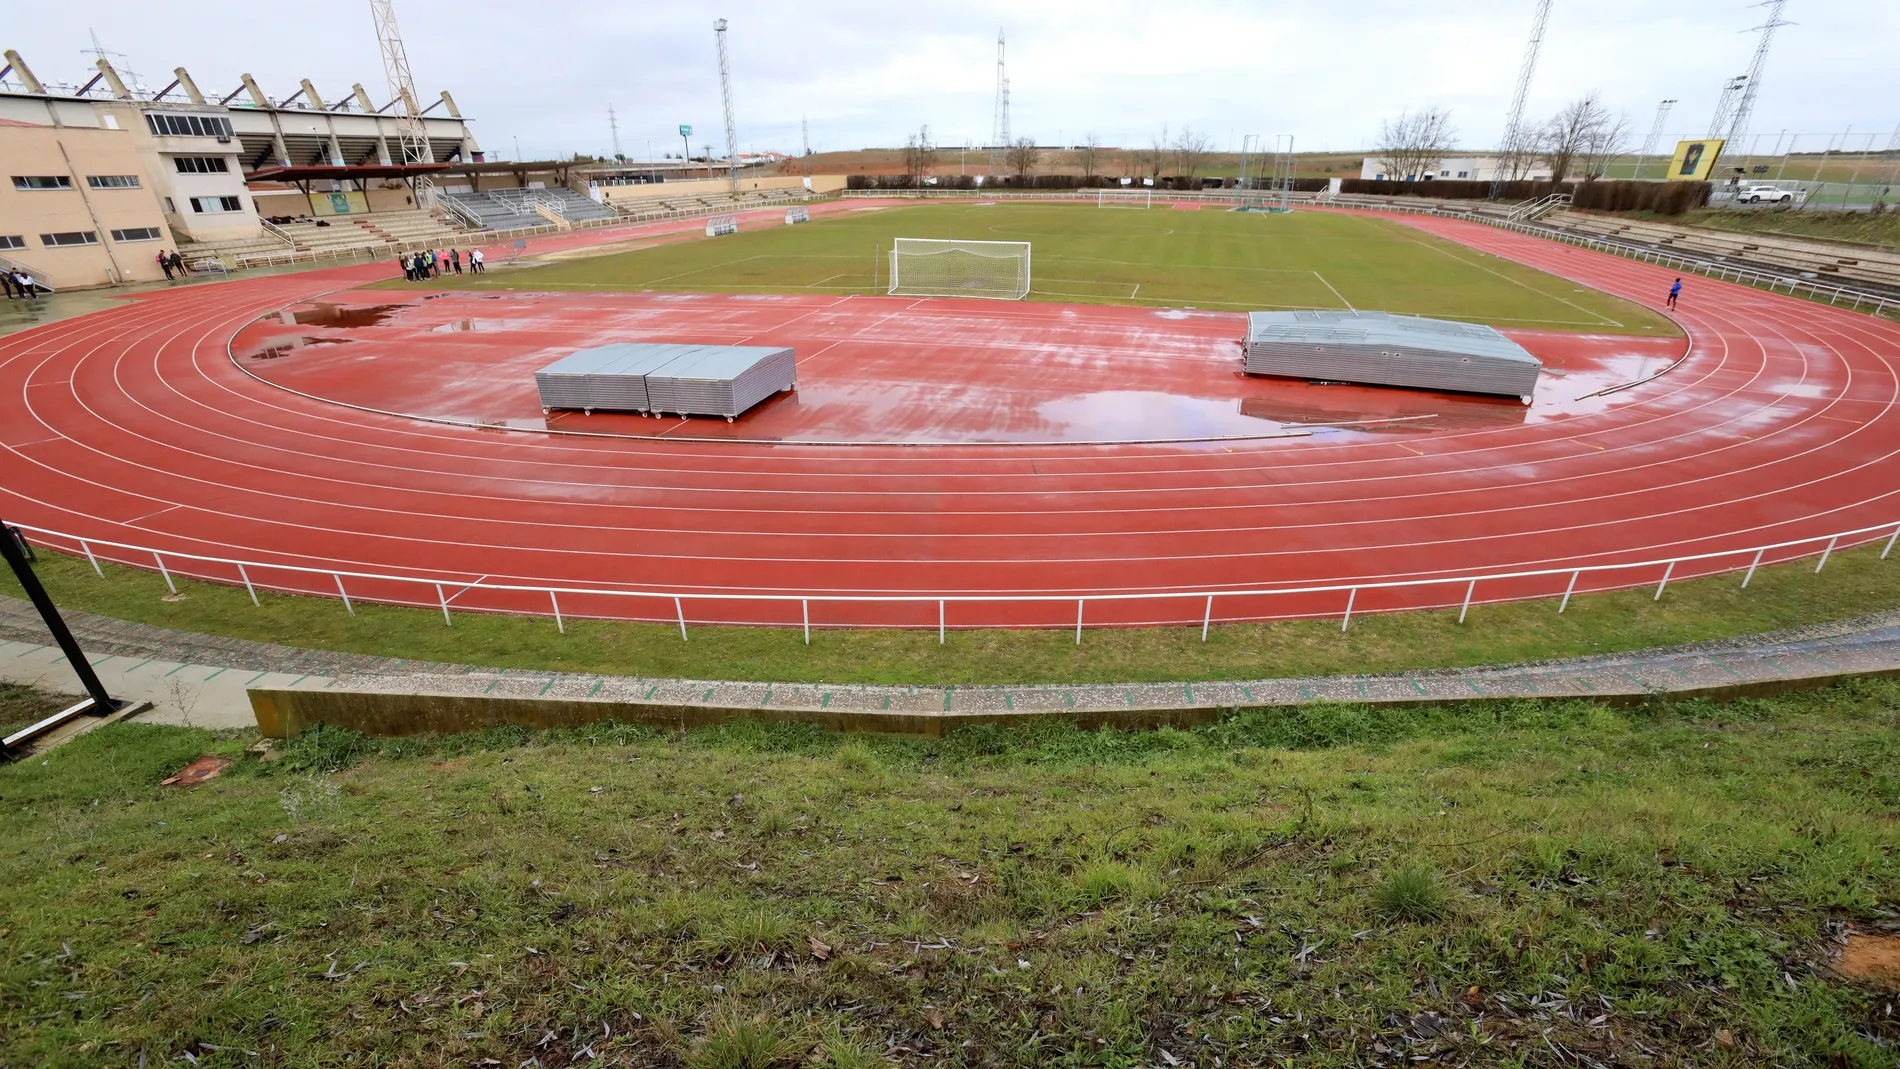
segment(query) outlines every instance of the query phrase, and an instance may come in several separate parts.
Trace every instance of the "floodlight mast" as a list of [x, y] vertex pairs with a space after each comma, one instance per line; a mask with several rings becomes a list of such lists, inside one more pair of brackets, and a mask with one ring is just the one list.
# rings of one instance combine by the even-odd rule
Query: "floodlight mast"
[[1727, 144], [1739, 148], [1748, 131], [1748, 126], [1760, 87], [1767, 57], [1776, 29], [1793, 24], [1782, 20], [1781, 15], [1786, 0], [1765, 0], [1759, 6], [1769, 8], [1769, 15], [1763, 25], [1755, 28], [1761, 35], [1755, 52], [1741, 89], [1741, 95], [1727, 133]]
[[999, 27], [997, 42], [997, 73], [992, 141], [991, 174], [996, 174], [1007, 166], [1007, 154], [1010, 148], [1009, 87], [1005, 62], [1005, 39], [1003, 29]]
[[1501, 196], [1506, 182], [1516, 180], [1522, 172], [1522, 158], [1526, 151], [1523, 118], [1528, 95], [1551, 10], [1552, 0], [1537, 0], [1531, 31], [1507, 118], [1500, 167], [1494, 175], [1489, 198], [1495, 200]]
[[736, 124], [734, 112], [727, 45], [727, 20], [720, 18], [714, 23], [727, 148], [728, 179], [729, 191], [736, 194], [738, 190], [736, 141]]
[[[1662, 100], [1659, 104], [1653, 124], [1645, 139], [1636, 165], [1639, 172], [1646, 164], [1647, 159], [1654, 153], [1662, 137], [1667, 117], [1673, 107], [1678, 101], [1672, 98]], [[1641, 177], [1639, 173], [1632, 177]]]
[[[435, 162], [422, 120], [420, 106], [406, 52], [397, 23], [392, 0], [369, 0], [383, 62], [389, 93], [400, 105], [396, 112], [401, 158], [399, 164]], [[409, 179], [416, 207], [432, 210], [435, 206], [434, 182], [426, 175], [416, 175]]]

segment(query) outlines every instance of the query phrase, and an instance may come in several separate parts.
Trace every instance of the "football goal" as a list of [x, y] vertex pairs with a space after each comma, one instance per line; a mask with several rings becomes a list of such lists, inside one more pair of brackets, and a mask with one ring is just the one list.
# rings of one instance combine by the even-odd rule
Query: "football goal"
[[953, 296], [1016, 300], [1025, 298], [1030, 288], [1031, 243], [1017, 242], [910, 238], [896, 238], [890, 257], [889, 294], [911, 296]]
[[1122, 191], [1100, 190], [1098, 194], [1098, 208], [1135, 208], [1146, 209], [1151, 207], [1152, 192], [1148, 190]]

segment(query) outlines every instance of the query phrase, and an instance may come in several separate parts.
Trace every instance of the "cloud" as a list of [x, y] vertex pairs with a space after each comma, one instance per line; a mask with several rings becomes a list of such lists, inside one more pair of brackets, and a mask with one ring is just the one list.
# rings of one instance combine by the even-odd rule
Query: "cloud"
[[[1086, 5], [1031, 5], [991, 0], [925, 7], [843, 0], [822, 5], [742, 0], [721, 5], [614, 5], [574, 8], [469, 0], [400, 0], [398, 13], [420, 89], [451, 89], [486, 149], [539, 157], [609, 149], [608, 105], [619, 115], [622, 150], [638, 155], [677, 146], [677, 123], [695, 126], [694, 145], [724, 142], [711, 21], [728, 18], [740, 147], [797, 151], [804, 119], [819, 150], [893, 144], [924, 123], [944, 144], [981, 143], [991, 135], [997, 28], [1007, 29], [1013, 131], [1050, 143], [1096, 133], [1108, 144], [1142, 144], [1165, 123], [1208, 131], [1222, 148], [1245, 133], [1294, 134], [1302, 150], [1362, 148], [1385, 118], [1429, 103], [1450, 107], [1465, 146], [1481, 148], [1498, 140], [1528, 31], [1533, 0], [1472, 0], [1450, 6], [1371, 0], [1336, 7], [1294, 2], [1096, 0]], [[44, 79], [83, 81], [89, 28], [157, 85], [184, 64], [207, 91], [228, 92], [247, 70], [278, 97], [309, 76], [328, 99], [360, 80], [379, 101], [387, 96], [367, 5], [271, 9], [235, 0], [199, 0], [188, 19], [163, 6], [99, 0], [86, 5], [42, 5], [8, 27], [11, 39]], [[1746, 70], [1764, 12], [1737, 0], [1557, 0], [1527, 110], [1534, 119], [1591, 89], [1645, 132], [1659, 98], [1678, 98], [1666, 137], [1704, 134], [1723, 79]], [[1887, 0], [1792, 1], [1769, 62], [1752, 129], [1771, 140], [1783, 129], [1806, 132], [1808, 146], [1848, 127], [1883, 148], [1897, 118], [1889, 88], [1893, 41], [1900, 40], [1900, 5]]]

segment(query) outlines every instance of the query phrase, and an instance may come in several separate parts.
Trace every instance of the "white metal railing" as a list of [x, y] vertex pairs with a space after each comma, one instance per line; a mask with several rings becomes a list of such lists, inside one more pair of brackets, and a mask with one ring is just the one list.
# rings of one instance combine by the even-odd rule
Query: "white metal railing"
[[1730, 264], [1714, 258], [1666, 252], [1660, 248], [1497, 217], [1479, 212], [1400, 204], [1364, 195], [1347, 195], [1333, 202], [1340, 206], [1471, 220], [1533, 236], [1725, 280], [1827, 303], [1878, 316], [1900, 313], [1900, 296], [1836, 285], [1827, 285], [1775, 271]]
[[1539, 200], [1522, 204], [1508, 214], [1507, 219], [1525, 222], [1533, 221], [1559, 206], [1566, 206], [1572, 203], [1572, 195], [1567, 193], [1552, 193]]
[[[103, 554], [106, 561], [161, 573], [170, 592], [177, 593], [175, 575], [245, 587], [255, 607], [258, 587], [303, 595], [330, 596], [326, 590], [261, 581], [259, 575], [278, 573], [332, 580], [337, 596], [352, 616], [355, 607], [344, 580], [359, 581], [358, 600], [440, 609], [446, 626], [452, 626], [450, 587], [458, 599], [472, 590], [547, 596], [550, 612], [507, 612], [503, 615], [552, 616], [561, 634], [566, 632], [560, 596], [671, 602], [683, 642], [688, 636], [687, 602], [799, 603], [805, 642], [810, 642], [811, 604], [937, 605], [940, 644], [946, 640], [948, 604], [1076, 604], [1075, 643], [1081, 642], [1087, 604], [1181, 600], [1203, 603], [1202, 641], [1207, 641], [1217, 599], [1290, 597], [1298, 595], [1345, 594], [1341, 631], [1348, 630], [1361, 592], [1464, 587], [1458, 620], [1463, 625], [1480, 583], [1568, 577], [1556, 612], [1564, 612], [1584, 575], [1662, 571], [1652, 600], [1659, 600], [1681, 565], [1730, 560], [1736, 563], [1700, 572], [1701, 576], [1731, 574], [1748, 561], [1741, 585], [1745, 589], [1763, 563], [1785, 563], [1807, 557], [1819, 546], [1818, 574], [1836, 550], [1869, 543], [1886, 534], [1880, 559], [1887, 559], [1900, 537], [1900, 522], [1742, 548], [1637, 561], [1509, 571], [1483, 571], [1437, 578], [1277, 586], [1072, 595], [707, 593], [678, 590], [588, 587], [568, 585], [498, 583], [447, 576], [399, 575], [221, 558], [74, 535], [28, 524], [6, 525], [43, 538], [47, 548], [83, 555], [102, 579], [101, 548], [135, 558]], [[359, 583], [410, 584], [434, 591], [434, 601], [364, 598]], [[1648, 586], [1647, 578], [1596, 587], [1598, 591]], [[222, 575], [180, 569], [179, 564], [216, 566]], [[1800, 550], [1777, 559], [1767, 555], [1781, 550]], [[1331, 614], [1308, 613], [1305, 618], [1329, 618]], [[1257, 616], [1237, 617], [1234, 622], [1257, 620]]]

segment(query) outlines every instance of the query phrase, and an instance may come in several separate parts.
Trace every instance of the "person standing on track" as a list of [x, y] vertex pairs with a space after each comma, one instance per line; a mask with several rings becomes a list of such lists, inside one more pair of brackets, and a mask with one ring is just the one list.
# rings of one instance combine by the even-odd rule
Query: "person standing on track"
[[160, 251], [155, 258], [163, 271], [168, 282], [173, 279], [173, 270], [169, 258], [169, 253], [166, 251]]
[[470, 251], [469, 257], [474, 273], [481, 274], [485, 274], [485, 257], [481, 250], [478, 248]]
[[451, 248], [448, 253], [448, 260], [453, 273], [458, 276], [462, 274], [462, 265], [459, 250]]
[[1683, 287], [1682, 280], [1678, 277], [1674, 281], [1669, 291], [1666, 304], [1670, 310], [1675, 310], [1677, 306], [1679, 295]]

